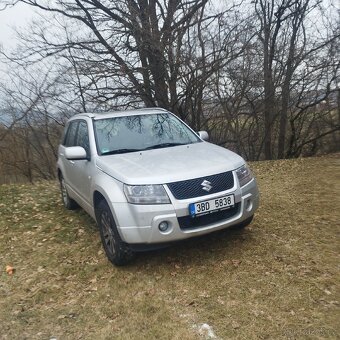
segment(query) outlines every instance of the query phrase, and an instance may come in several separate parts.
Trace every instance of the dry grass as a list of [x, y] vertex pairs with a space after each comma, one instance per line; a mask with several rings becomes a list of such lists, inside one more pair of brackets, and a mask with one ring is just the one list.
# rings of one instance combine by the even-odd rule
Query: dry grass
[[[190, 339], [205, 338], [197, 328], [203, 323], [209, 324], [219, 339], [339, 339], [339, 305], [338, 238], [340, 215], [339, 193], [340, 185], [340, 160], [338, 156], [329, 157], [253, 163], [262, 196], [261, 206], [252, 225], [243, 231], [228, 230], [202, 238], [190, 240], [165, 250], [141, 254], [133, 264], [124, 268], [115, 268], [105, 259], [94, 222], [81, 211], [66, 212], [60, 203], [58, 189], [55, 183], [47, 182], [34, 185], [7, 185], [0, 188], [0, 339], [7, 339], [112, 339]], [[12, 276], [6, 274], [5, 265], [12, 265], [16, 270]]]

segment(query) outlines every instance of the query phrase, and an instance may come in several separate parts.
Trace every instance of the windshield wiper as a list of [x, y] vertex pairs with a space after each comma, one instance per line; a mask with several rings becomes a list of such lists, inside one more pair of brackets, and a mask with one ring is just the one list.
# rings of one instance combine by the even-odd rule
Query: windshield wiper
[[150, 146], [144, 149], [145, 150], [156, 149], [160, 148], [171, 147], [176, 146], [189, 144], [187, 143], [160, 143], [162, 144], [158, 144], [151, 146]]
[[147, 150], [156, 149], [160, 148], [171, 147], [181, 145], [185, 145], [188, 143], [160, 143], [162, 144], [158, 144], [151, 146], [150, 146], [144, 149], [127, 149], [129, 148], [114, 150], [104, 152], [101, 154], [102, 156], [107, 155], [120, 154], [125, 153], [142, 151]]
[[125, 153], [133, 152], [142, 151], [141, 149], [131, 149], [125, 148], [127, 149], [123, 149], [113, 150], [101, 153], [102, 157], [104, 155], [109, 155]]

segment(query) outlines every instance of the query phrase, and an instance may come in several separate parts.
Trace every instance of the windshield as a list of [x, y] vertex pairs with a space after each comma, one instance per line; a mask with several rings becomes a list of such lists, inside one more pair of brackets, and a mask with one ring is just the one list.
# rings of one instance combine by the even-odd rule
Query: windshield
[[196, 143], [201, 141], [189, 128], [173, 115], [164, 113], [158, 114], [136, 115], [101, 119], [94, 121], [94, 127], [97, 143], [97, 148], [100, 155], [131, 152], [136, 151], [141, 151], [151, 149]]

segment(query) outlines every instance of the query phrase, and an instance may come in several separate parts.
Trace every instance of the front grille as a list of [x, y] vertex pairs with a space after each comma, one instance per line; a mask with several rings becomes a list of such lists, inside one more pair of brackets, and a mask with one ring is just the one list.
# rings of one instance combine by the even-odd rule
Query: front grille
[[240, 207], [240, 203], [236, 203], [235, 206], [229, 209], [216, 212], [208, 213], [210, 214], [195, 217], [191, 217], [190, 215], [176, 218], [178, 219], [178, 222], [181, 229], [189, 229], [203, 227], [207, 225], [225, 220], [226, 220], [236, 215], [239, 211]]
[[[166, 184], [176, 199], [186, 199], [204, 196], [216, 193], [230, 189], [234, 186], [234, 179], [233, 174], [230, 170], [229, 172], [222, 173], [203, 177], [187, 180], [176, 182]], [[210, 192], [203, 190], [202, 181], [209, 181], [212, 187]]]

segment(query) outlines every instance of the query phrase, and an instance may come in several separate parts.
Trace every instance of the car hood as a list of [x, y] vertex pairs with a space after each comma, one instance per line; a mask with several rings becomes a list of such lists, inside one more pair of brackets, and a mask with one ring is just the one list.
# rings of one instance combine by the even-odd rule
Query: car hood
[[97, 167], [102, 171], [122, 182], [128, 184], [162, 184], [206, 176], [236, 169], [244, 164], [244, 160], [236, 154], [226, 149], [207, 142], [199, 142], [199, 143], [144, 151], [113, 155], [99, 156], [96, 160]]

